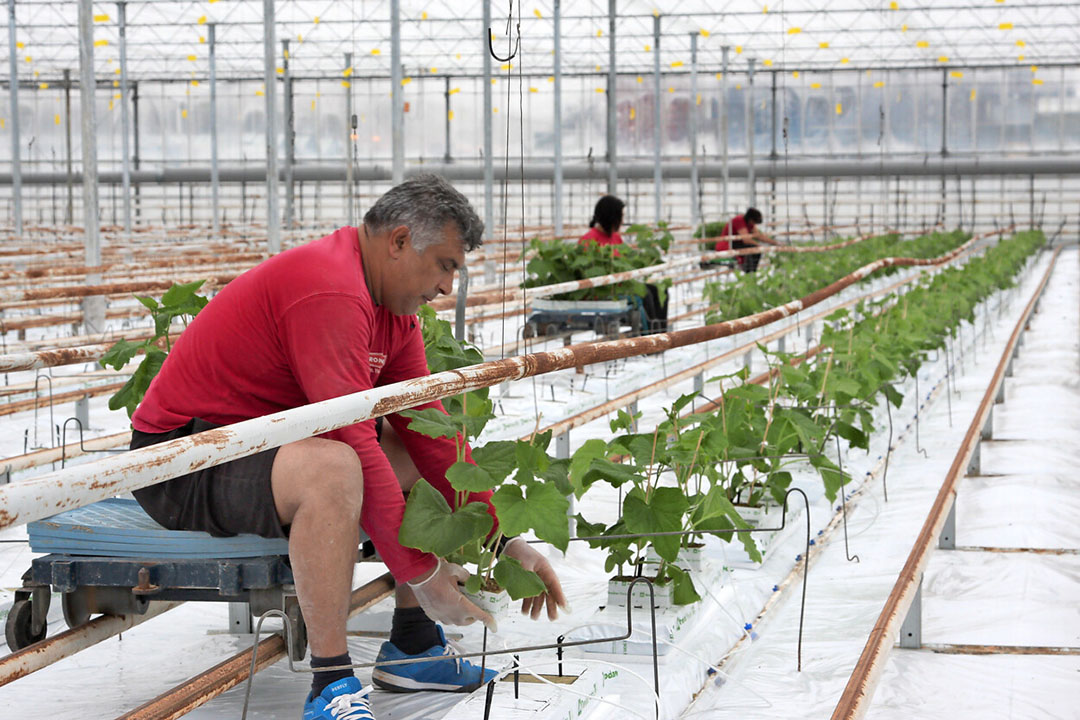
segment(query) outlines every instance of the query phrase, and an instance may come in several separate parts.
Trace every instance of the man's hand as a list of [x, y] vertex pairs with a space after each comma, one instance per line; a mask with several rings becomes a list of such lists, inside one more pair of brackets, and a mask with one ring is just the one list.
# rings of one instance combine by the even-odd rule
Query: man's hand
[[468, 572], [459, 565], [446, 562], [440, 558], [439, 563], [433, 571], [407, 583], [420, 605], [432, 620], [455, 625], [468, 625], [479, 619], [493, 632], [498, 631], [495, 619], [470, 601], [460, 592], [459, 583], [464, 583], [469, 576]]
[[558, 615], [557, 607], [569, 612], [569, 607], [556, 574], [548, 561], [522, 538], [516, 537], [509, 540], [502, 552], [517, 560], [524, 569], [534, 571], [545, 584], [548, 592], [529, 598], [525, 598], [522, 603], [522, 614], [529, 614], [533, 620], [538, 619], [545, 604], [547, 605], [547, 614], [550, 620], [555, 620]]

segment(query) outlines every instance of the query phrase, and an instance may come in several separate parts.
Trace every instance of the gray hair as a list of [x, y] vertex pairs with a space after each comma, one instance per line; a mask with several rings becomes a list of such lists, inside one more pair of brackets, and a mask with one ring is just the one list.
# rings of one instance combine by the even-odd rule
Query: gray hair
[[392, 188], [379, 198], [364, 216], [363, 221], [369, 232], [378, 233], [391, 230], [400, 225], [408, 227], [411, 234], [411, 243], [416, 252], [421, 253], [441, 239], [440, 235], [447, 222], [455, 222], [466, 252], [472, 251], [481, 245], [484, 226], [465, 196], [443, 178], [434, 174], [419, 174]]

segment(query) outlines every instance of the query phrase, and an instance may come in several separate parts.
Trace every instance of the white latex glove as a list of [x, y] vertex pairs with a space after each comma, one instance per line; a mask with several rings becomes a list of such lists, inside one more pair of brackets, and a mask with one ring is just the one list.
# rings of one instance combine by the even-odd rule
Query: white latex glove
[[425, 577], [407, 583], [420, 605], [431, 619], [443, 623], [464, 626], [480, 620], [493, 632], [497, 632], [497, 624], [492, 616], [467, 599], [460, 591], [458, 583], [464, 583], [470, 574], [458, 564], [446, 562], [440, 558], [435, 569]]
[[517, 560], [524, 569], [534, 571], [545, 584], [548, 592], [529, 598], [522, 599], [522, 614], [530, 615], [533, 620], [538, 619], [546, 602], [549, 620], [557, 620], [559, 607], [568, 612], [570, 608], [555, 572], [546, 558], [521, 537], [513, 537], [504, 546], [503, 553]]

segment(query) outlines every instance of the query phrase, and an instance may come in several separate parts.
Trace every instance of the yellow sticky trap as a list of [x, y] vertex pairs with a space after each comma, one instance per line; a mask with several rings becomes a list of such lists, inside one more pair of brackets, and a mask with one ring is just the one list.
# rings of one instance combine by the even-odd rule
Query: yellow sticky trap
[[950, 61], [948, 56], [939, 56], [938, 58], [938, 62], [942, 63], [946, 63]]
[[629, 119], [633, 121], [636, 117], [636, 110], [633, 106], [632, 108], [631, 106], [629, 114]]
[[740, 45], [736, 45], [735, 48], [736, 54], [741, 54], [743, 51], [743, 47]]
[[898, 10], [898, 3], [894, 0], [890, 3], [890, 9], [893, 10]]
[[289, 59], [290, 58], [290, 54], [288, 50], [284, 50], [283, 52], [283, 56], [285, 59]]
[[696, 105], [701, 105], [702, 103], [702, 94], [698, 93], [696, 97]]
[[1013, 24], [1010, 22], [999, 23], [999, 29], [1004, 31], [1005, 30], [1009, 30], [1013, 29]]
[[652, 13], [654, 17], [659, 17], [660, 14], [658, 9], [654, 8]]
[[109, 22], [110, 18], [109, 14], [100, 14], [92, 16], [95, 23], [104, 23]]
[[199, 40], [200, 44], [204, 44], [206, 42], [206, 38], [205, 37], [200, 35], [199, 38]]
[[378, 48], [374, 48], [370, 51], [373, 56], [377, 56], [381, 54], [381, 50]]
[[823, 41], [819, 43], [819, 48], [822, 49], [828, 49], [830, 45], [830, 43], [826, 41]]
[[343, 72], [343, 77], [349, 77], [352, 75], [353, 71], [353, 67], [349, 67], [344, 69]]
[[539, 89], [533, 86], [530, 86], [529, 91], [531, 93], [538, 93], [539, 91]]
[[24, 42], [18, 41], [16, 43], [16, 48], [21, 50], [25, 48]]
[[674, 87], [669, 87], [668, 92], [670, 93], [674, 93], [675, 91]]
[[797, 79], [800, 75], [799, 70], [798, 72], [797, 70], [792, 72], [792, 77]]
[[499, 112], [499, 108], [498, 107], [494, 107], [496, 108], [493, 108], [493, 113], [497, 113]]
[[39, 89], [43, 90], [47, 90], [49, 86], [47, 82], [43, 82], [39, 84]]
[[94, 47], [103, 47], [108, 46], [109, 42], [107, 39], [99, 39], [94, 42]]
[[1017, 57], [1018, 61], [1023, 62], [1025, 58], [1025, 55], [1021, 54]]
[[113, 83], [113, 87], [118, 87], [120, 86], [120, 82], [118, 80], [114, 80]]
[[277, 74], [284, 74], [284, 68], [282, 67], [277, 67], [276, 70]]
[[448, 120], [453, 120], [454, 118], [454, 111], [449, 109], [448, 114]]
[[112, 100], [109, 101], [108, 109], [111, 111], [114, 109], [114, 101]]
[[920, 40], [916, 42], [916, 46], [919, 48], [928, 48], [929, 46], [929, 42], [925, 40]]
[[554, 83], [555, 78], [553, 77], [555, 76], [548, 76], [547, 81], [550, 83]]
[[428, 19], [428, 14], [426, 11], [422, 11], [421, 16], [421, 20], [425, 20]]
[[264, 96], [264, 91], [260, 89], [261, 90], [256, 90], [255, 93], [256, 96]]
[[187, 55], [187, 59], [192, 62], [196, 62], [197, 60], [197, 56], [193, 54]]
[[837, 115], [842, 115], [843, 112], [842, 103], [837, 102], [835, 107], [835, 111]]
[[1026, 44], [1024, 40], [1018, 39], [1015, 43], [1017, 47], [1025, 47]]
[[640, 84], [643, 83], [643, 79], [642, 76], [638, 75], [636, 78], [636, 82]]
[[456, 94], [460, 92], [460, 87], [456, 87], [451, 89], [450, 88], [449, 94], [452, 95]]
[[219, 1], [217, 0], [208, 0], [208, 4], [213, 4]]
[[2, 129], [6, 128], [6, 118], [0, 118], [0, 129]]
[[61, 116], [58, 114], [54, 114], [54, 124], [56, 125], [60, 125], [61, 123]]
[[[341, 83], [342, 87], [346, 88], [350, 88], [352, 84], [348, 81], [342, 81]], [[263, 94], [260, 92], [256, 93], [259, 94]]]
[[788, 29], [787, 34], [789, 35], [793, 35], [798, 34], [802, 32], [802, 29], [799, 27], [792, 27]]
[[598, 37], [602, 37], [603, 35], [603, 31], [599, 29], [598, 28], [596, 35]]
[[741, 84], [737, 84], [735, 87], [735, 89], [740, 91], [742, 90], [742, 86]]
[[538, 18], [542, 18], [543, 17], [541, 11], [537, 8], [538, 9], [534, 9], [534, 15]]
[[311, 102], [311, 110], [314, 111], [316, 110], [316, 101], [313, 99]]
[[767, 67], [772, 66], [773, 62], [771, 59], [766, 59], [763, 61], [763, 65]]
[[410, 83], [411, 83], [412, 79], [411, 77], [403, 77], [401, 81], [401, 85], [404, 86]]
[[683, 66], [685, 64], [681, 61], [676, 61], [671, 63], [671, 67], [674, 68], [678, 68]]
[[595, 66], [595, 70], [598, 72], [601, 72], [602, 70], [601, 64], [600, 66], [599, 64]]
[[197, 22], [200, 26], [206, 24], [207, 20], [207, 15], [203, 15], [198, 18]]
[[843, 64], [849, 64], [850, 60], [849, 58], [845, 57], [843, 58], [841, 58], [840, 63]]
[[818, 82], [812, 82], [810, 86], [811, 89], [820, 89], [822, 85]]
[[199, 81], [194, 79], [189, 82], [191, 82], [191, 86], [196, 87], [200, 86], [199, 85]]
[[297, 37], [297, 42], [301, 44], [304, 42], [303, 36], [302, 34], [298, 34]]
[[976, 98], [976, 91], [977, 90], [973, 89], [970, 92], [969, 100], [973, 102]]
[[1043, 80], [1038, 78], [1033, 78], [1032, 80], [1032, 84], [1035, 85], [1041, 85], [1043, 84]]
[[605, 89], [601, 87], [597, 87], [595, 90], [596, 92], [601, 94], [605, 92]]
[[500, 66], [500, 70], [505, 71], [511, 70], [512, 68], [512, 64], [510, 63], [505, 63]]
[[1031, 65], [1030, 68], [1031, 72], [1034, 73], [1038, 71], [1038, 66], [1036, 65]]
[[705, 29], [701, 29], [700, 32], [702, 36], [708, 38], [711, 34], [709, 30]]
[[30, 56], [25, 56], [25, 62], [30, 63], [32, 62], [32, 57]]
[[181, 118], [186, 119], [188, 115], [188, 111], [186, 108], [181, 110]]
[[964, 74], [960, 71], [953, 71], [949, 74], [954, 78], [963, 78]]
[[314, 16], [313, 21], [313, 23], [317, 25], [318, 24], [320, 23], [320, 16]]
[[120, 68], [116, 68], [114, 71], [114, 74], [119, 75], [121, 74], [121, 70]]
[[497, 84], [497, 78], [491, 78], [491, 84], [493, 85]]
[[723, 73], [718, 71], [715, 75], [715, 79], [718, 80], [722, 80], [723, 78]]
[[763, 5], [763, 9], [762, 10], [763, 14], [767, 14], [769, 12], [769, 8], [768, 5]]
[[649, 52], [651, 52], [651, 48], [652, 49], [650, 44], [645, 44], [644, 47], [644, 51], [648, 53]]
[[901, 27], [901, 32], [905, 32], [908, 30], [908, 26], [906, 24], [902, 24]]
[[432, 67], [429, 69], [431, 74], [437, 74], [438, 70], [438, 68], [436, 67]]

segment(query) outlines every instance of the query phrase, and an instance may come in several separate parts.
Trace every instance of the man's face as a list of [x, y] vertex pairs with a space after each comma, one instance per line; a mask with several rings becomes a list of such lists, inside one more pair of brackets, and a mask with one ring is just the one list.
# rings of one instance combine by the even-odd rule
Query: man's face
[[414, 315], [421, 305], [429, 302], [441, 294], [450, 294], [453, 290], [454, 273], [465, 264], [464, 246], [455, 223], [447, 222], [435, 243], [419, 253], [415, 251], [410, 234], [395, 230], [392, 252], [396, 257], [392, 265], [389, 280], [384, 289], [384, 303], [390, 312], [396, 315]]

